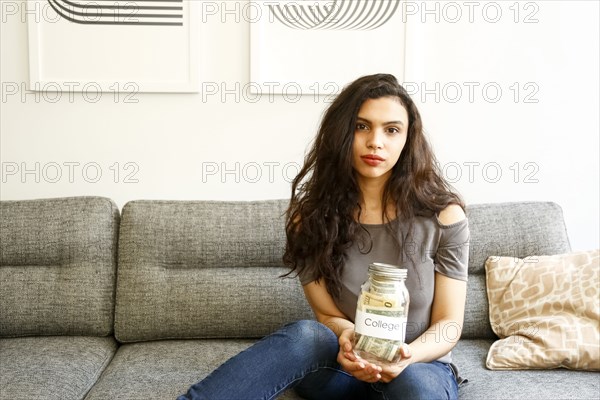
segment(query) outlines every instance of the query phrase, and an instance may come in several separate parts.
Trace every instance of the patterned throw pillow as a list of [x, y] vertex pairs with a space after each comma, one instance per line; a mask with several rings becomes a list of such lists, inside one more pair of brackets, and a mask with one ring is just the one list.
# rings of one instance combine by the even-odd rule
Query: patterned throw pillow
[[599, 250], [550, 256], [534, 256], [521, 259], [510, 257], [490, 257], [485, 261], [490, 320], [492, 328], [499, 338], [489, 349], [486, 362], [487, 368], [495, 370], [564, 368], [583, 370], [600, 370], [600, 276]]

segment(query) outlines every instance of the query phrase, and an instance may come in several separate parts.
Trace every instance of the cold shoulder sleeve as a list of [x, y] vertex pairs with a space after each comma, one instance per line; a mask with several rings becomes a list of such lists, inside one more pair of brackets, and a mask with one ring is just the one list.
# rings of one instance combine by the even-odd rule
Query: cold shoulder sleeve
[[304, 260], [298, 260], [298, 270], [296, 270], [296, 275], [300, 282], [302, 286], [304, 286], [318, 279], [316, 277], [317, 274], [314, 268], [305, 268], [307, 261], [305, 258]]
[[435, 271], [450, 278], [467, 281], [468, 275], [469, 246], [470, 238], [470, 233], [467, 218], [452, 224], [445, 225], [438, 221], [438, 226], [441, 232], [440, 241], [435, 257]]
[[307, 271], [306, 269], [304, 270], [298, 274], [298, 277], [302, 286], [306, 285], [316, 280], [315, 274], [314, 271]]

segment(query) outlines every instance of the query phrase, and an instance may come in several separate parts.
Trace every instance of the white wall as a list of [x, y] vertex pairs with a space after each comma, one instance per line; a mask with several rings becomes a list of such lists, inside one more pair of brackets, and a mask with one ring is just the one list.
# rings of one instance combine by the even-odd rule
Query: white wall
[[[554, 201], [562, 206], [573, 249], [599, 248], [599, 39], [598, 2], [580, 1], [492, 2], [427, 2], [427, 14], [421, 1], [408, 3], [403, 12], [407, 23], [406, 85], [420, 106], [427, 130], [444, 171], [469, 203], [533, 200]], [[281, 96], [264, 96], [256, 103], [246, 102], [241, 91], [226, 96], [199, 94], [136, 94], [137, 103], [131, 105], [107, 92], [94, 104], [78, 93], [51, 103], [52, 93], [6, 95], [7, 85], [25, 85], [28, 80], [27, 27], [23, 14], [7, 15], [6, 0], [2, 0], [1, 57], [3, 95], [1, 107], [0, 154], [3, 171], [0, 194], [2, 200], [85, 195], [99, 195], [113, 198], [120, 207], [132, 199], [260, 199], [289, 197], [290, 182], [314, 134], [327, 103], [326, 97], [305, 96], [295, 103]], [[230, 15], [207, 16], [201, 28], [201, 81], [222, 84], [229, 90], [249, 82], [249, 23]], [[386, 57], [370, 53], [368, 48], [356, 48], [356, 57]], [[23, 168], [35, 170], [39, 162], [38, 172], [23, 174]], [[15, 2], [20, 12], [26, 8], [22, 2]], [[381, 38], [388, 41], [393, 52], [393, 38]], [[494, 23], [498, 7], [503, 13]], [[103, 174], [95, 183], [97, 170]], [[57, 165], [62, 175], [56, 178]]]

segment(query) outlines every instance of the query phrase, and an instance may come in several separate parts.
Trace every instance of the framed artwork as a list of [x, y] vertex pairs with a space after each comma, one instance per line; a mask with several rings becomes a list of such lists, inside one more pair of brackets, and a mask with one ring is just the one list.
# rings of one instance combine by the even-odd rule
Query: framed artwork
[[30, 90], [82, 91], [93, 90], [116, 92], [198, 92], [198, 68], [199, 16], [197, 0], [27, 0], [27, 8], [38, 11], [28, 14]]
[[346, 84], [362, 75], [383, 72], [394, 74], [401, 82], [404, 77], [405, 23], [402, 19], [401, 0], [253, 0], [251, 18], [251, 53], [250, 77], [255, 91], [288, 94], [300, 90], [305, 94], [335, 94]]

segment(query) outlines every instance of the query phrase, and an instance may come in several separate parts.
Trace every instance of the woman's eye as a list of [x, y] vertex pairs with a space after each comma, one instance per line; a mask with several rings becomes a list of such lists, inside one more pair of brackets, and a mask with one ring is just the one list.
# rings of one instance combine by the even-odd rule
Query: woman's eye
[[361, 123], [359, 123], [356, 125], [356, 129], [359, 130], [364, 130], [368, 129], [366, 125]]
[[388, 130], [389, 133], [399, 133], [400, 131], [399, 129], [394, 127], [390, 127]]

